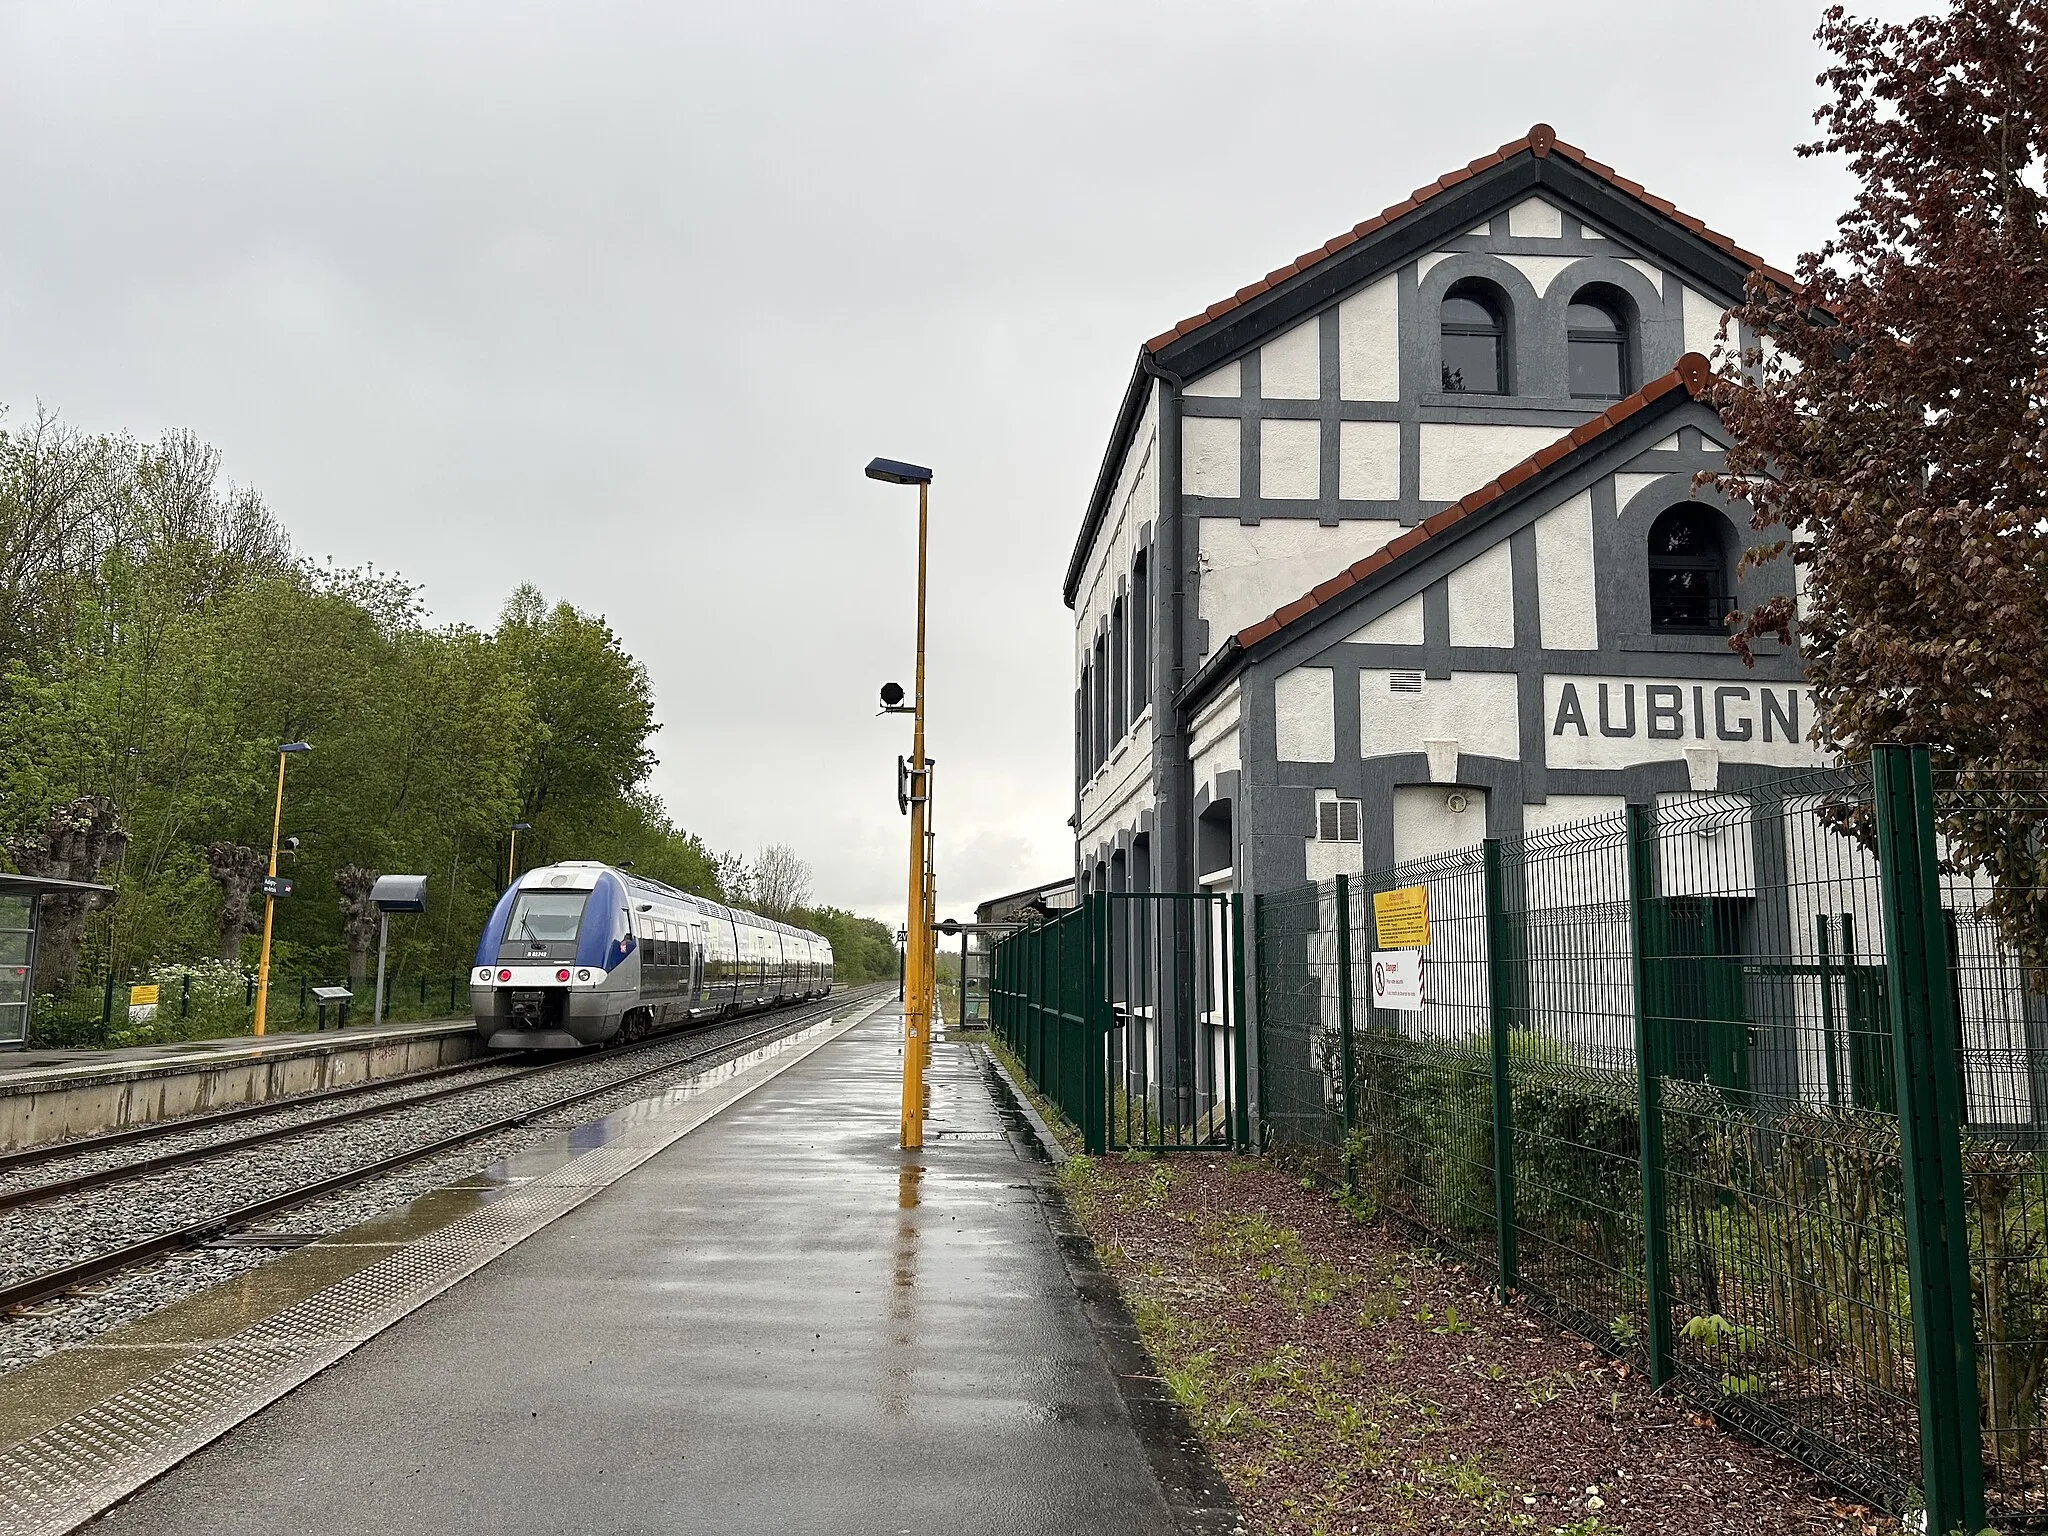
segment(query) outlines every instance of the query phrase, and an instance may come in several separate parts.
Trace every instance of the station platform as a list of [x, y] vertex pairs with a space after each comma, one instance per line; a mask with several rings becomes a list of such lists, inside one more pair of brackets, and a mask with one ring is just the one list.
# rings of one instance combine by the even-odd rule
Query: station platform
[[47, 1049], [0, 1052], [0, 1152], [226, 1107], [426, 1070], [466, 1060], [478, 1050], [473, 1020], [463, 1018], [317, 1031], [296, 1031], [104, 1049]]
[[[892, 1000], [735, 1063], [722, 1080], [669, 1091], [375, 1223], [310, 1246], [253, 1275], [302, 1270], [324, 1286], [292, 1302], [282, 1278], [161, 1324], [108, 1340], [97, 1392], [125, 1367], [127, 1389], [26, 1437], [0, 1412], [0, 1484], [76, 1476], [82, 1458], [143, 1486], [90, 1524], [96, 1536], [346, 1529], [354, 1532], [1131, 1533], [1233, 1530], [1234, 1514], [1208, 1504], [1180, 1422], [1077, 1236], [1064, 1231], [1048, 1163], [977, 1045], [951, 1038], [935, 1043], [927, 1144], [920, 1154], [897, 1148], [901, 1019]], [[282, 1386], [254, 1409], [235, 1407], [233, 1381], [270, 1372]], [[41, 1526], [23, 1509], [0, 1529], [57, 1529], [55, 1485]], [[171, 1452], [121, 1440], [142, 1422]], [[53, 1368], [36, 1401], [62, 1396], [62, 1370]], [[391, 1298], [420, 1275], [419, 1296]]]

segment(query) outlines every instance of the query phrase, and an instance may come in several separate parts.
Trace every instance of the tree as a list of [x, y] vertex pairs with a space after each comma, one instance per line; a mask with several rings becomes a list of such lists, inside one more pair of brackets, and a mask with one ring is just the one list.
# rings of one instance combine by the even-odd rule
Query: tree
[[[8, 850], [22, 874], [85, 883], [97, 883], [108, 864], [119, 861], [129, 841], [113, 802], [102, 797], [82, 795], [50, 816], [37, 836], [12, 842]], [[69, 987], [76, 975], [87, 917], [115, 899], [108, 892], [49, 893], [40, 900], [37, 977], [59, 991]]]
[[256, 849], [221, 839], [208, 845], [205, 853], [208, 875], [221, 890], [221, 904], [219, 958], [227, 964], [239, 964], [242, 942], [253, 924], [251, 899], [264, 875], [266, 866], [264, 856]]
[[[1820, 744], [1853, 759], [1884, 741], [1932, 742], [1968, 777], [2000, 765], [2048, 764], [2048, 253], [2044, 253], [2043, 154], [2048, 151], [2048, 0], [1954, 0], [1946, 13], [1895, 25], [1858, 20], [1831, 6], [1816, 35], [1838, 61], [1821, 76], [1833, 98], [1815, 114], [1822, 135], [1798, 153], [1844, 155], [1859, 186], [1832, 239], [1800, 259], [1791, 286], [1756, 273], [1735, 316], [1764, 344], [1722, 360], [1716, 400], [1735, 439], [1721, 488], [1748, 499], [1765, 541], [1745, 561], [1792, 560], [1800, 596], [1764, 601], [1734, 619], [1737, 649], [1798, 638], [1815, 692]], [[1994, 870], [2004, 930], [2040, 958], [2048, 916], [2048, 847], [2035, 820], [1955, 818], [1946, 829], [1960, 863]]]
[[786, 844], [770, 844], [762, 849], [751, 867], [751, 887], [752, 899], [764, 915], [782, 919], [804, 907], [810, 899], [812, 890], [812, 874], [809, 864]]
[[361, 992], [367, 973], [367, 955], [378, 929], [378, 911], [370, 896], [378, 877], [376, 872], [356, 866], [348, 866], [338, 871], [334, 878], [340, 897], [343, 939], [347, 951], [349, 984], [352, 991]]

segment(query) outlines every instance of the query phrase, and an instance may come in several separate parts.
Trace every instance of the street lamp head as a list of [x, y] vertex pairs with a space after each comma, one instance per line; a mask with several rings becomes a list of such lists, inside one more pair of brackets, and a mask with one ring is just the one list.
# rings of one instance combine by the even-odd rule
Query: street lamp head
[[514, 832], [526, 831], [531, 830], [531, 823], [519, 822], [511, 825], [510, 830]]
[[281, 851], [288, 853], [296, 853], [300, 846], [300, 838], [294, 835], [285, 837], [281, 844]]
[[877, 457], [870, 462], [865, 471], [868, 478], [895, 484], [929, 484], [934, 476], [931, 469], [904, 462]]
[[300, 741], [282, 744], [278, 749], [281, 754], [295, 754], [308, 753], [313, 750], [309, 743]]
[[902, 685], [894, 681], [883, 684], [880, 690], [880, 700], [884, 708], [893, 709], [901, 705], [906, 695]]

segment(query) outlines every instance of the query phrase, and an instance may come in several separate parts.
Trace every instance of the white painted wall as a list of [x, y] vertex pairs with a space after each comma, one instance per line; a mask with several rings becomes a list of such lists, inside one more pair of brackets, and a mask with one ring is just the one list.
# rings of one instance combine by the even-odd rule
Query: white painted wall
[[1589, 489], [1539, 517], [1534, 526], [1538, 573], [1539, 628], [1542, 646], [1553, 649], [1597, 650], [1598, 634], [1592, 496]]
[[1508, 212], [1509, 234], [1516, 237], [1559, 238], [1562, 234], [1562, 216], [1558, 208], [1542, 199], [1532, 197], [1513, 206]]
[[[1488, 836], [1488, 795], [1481, 787], [1397, 786], [1393, 792], [1392, 816], [1394, 859], [1398, 863], [1476, 847]], [[1450, 808], [1461, 800], [1466, 807], [1461, 811]]]
[[1375, 618], [1345, 638], [1352, 643], [1402, 644], [1421, 645], [1424, 639], [1424, 619], [1422, 597], [1418, 594]]
[[1190, 733], [1189, 749], [1195, 789], [1212, 788], [1217, 774], [1240, 769], [1241, 760], [1240, 735], [1241, 694], [1239, 681], [1234, 681], [1195, 718]]
[[1240, 424], [1236, 419], [1188, 417], [1182, 421], [1183, 468], [1183, 490], [1185, 494], [1229, 498], [1240, 496]]
[[1347, 400], [1394, 401], [1400, 396], [1397, 274], [1389, 273], [1343, 300], [1339, 306], [1339, 377], [1341, 397]]
[[1345, 421], [1339, 423], [1339, 498], [1350, 500], [1398, 500], [1401, 492], [1400, 423]]
[[1242, 392], [1240, 362], [1234, 361], [1188, 382], [1184, 387], [1184, 395], [1208, 398], [1239, 398]]
[[1209, 623], [1211, 647], [1304, 595], [1313, 587], [1383, 546], [1400, 532], [1399, 523], [1385, 519], [1346, 520], [1330, 528], [1307, 520], [1275, 519], [1251, 527], [1226, 518], [1202, 518], [1197, 522], [1198, 614]]
[[1674, 500], [1683, 500], [1691, 494], [1689, 476], [1658, 473], [1629, 472], [1625, 471], [1613, 475], [1615, 505], [1617, 516], [1625, 514], [1635, 497], [1661, 482], [1671, 482], [1665, 488]]
[[1626, 799], [1619, 795], [1567, 795], [1552, 794], [1542, 803], [1523, 806], [1523, 833], [1526, 838], [1558, 828], [1619, 815], [1626, 809]]
[[1711, 357], [1724, 313], [1722, 306], [1715, 300], [1686, 286], [1682, 292], [1682, 323], [1685, 350]]
[[1361, 755], [1367, 758], [1426, 752], [1430, 743], [1455, 742], [1461, 753], [1508, 759], [1519, 758], [1518, 678], [1515, 672], [1461, 671], [1445, 679], [1426, 679], [1420, 693], [1394, 693], [1389, 686], [1390, 670], [1360, 669]]
[[1511, 550], [1506, 538], [1474, 555], [1451, 573], [1447, 582], [1451, 645], [1508, 648], [1514, 644], [1514, 594]]
[[1299, 667], [1281, 675], [1275, 682], [1275, 719], [1277, 758], [1284, 762], [1333, 762], [1335, 758], [1334, 670], [1321, 667]]
[[1333, 879], [1340, 874], [1356, 876], [1364, 873], [1363, 842], [1324, 842], [1312, 837], [1303, 839], [1307, 880], [1321, 882]]
[[1261, 397], [1268, 399], [1314, 399], [1320, 396], [1320, 322], [1312, 317], [1261, 347], [1260, 353]]
[[1266, 418], [1261, 422], [1260, 496], [1275, 499], [1316, 499], [1320, 493], [1320, 425], [1319, 421]]
[[1565, 434], [1554, 427], [1536, 427], [1424, 422], [1420, 428], [1420, 495], [1426, 500], [1455, 501], [1491, 480]]
[[1607, 769], [1682, 758], [1688, 748], [1707, 748], [1724, 760], [1794, 768], [1823, 765], [1821, 753], [1803, 738], [1815, 719], [1809, 690], [1802, 684], [1747, 681], [1546, 676], [1543, 683], [1546, 760], [1549, 767]]

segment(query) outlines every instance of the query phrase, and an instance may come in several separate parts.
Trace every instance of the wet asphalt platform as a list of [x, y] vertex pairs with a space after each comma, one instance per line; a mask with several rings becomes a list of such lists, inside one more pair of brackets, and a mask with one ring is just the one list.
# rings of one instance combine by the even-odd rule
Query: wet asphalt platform
[[365, 1532], [1016, 1533], [1165, 1533], [1179, 1528], [1156, 1479], [1159, 1427], [1133, 1428], [1131, 1358], [1102, 1333], [1100, 1296], [1088, 1301], [1040, 1201], [1047, 1170], [1007, 1121], [977, 1048], [944, 1040], [935, 1047], [927, 1147], [918, 1155], [897, 1148], [901, 1021], [894, 1005], [818, 1048], [116, 1506], [87, 1527], [102, 1536], [188, 1536], [309, 1530]]

